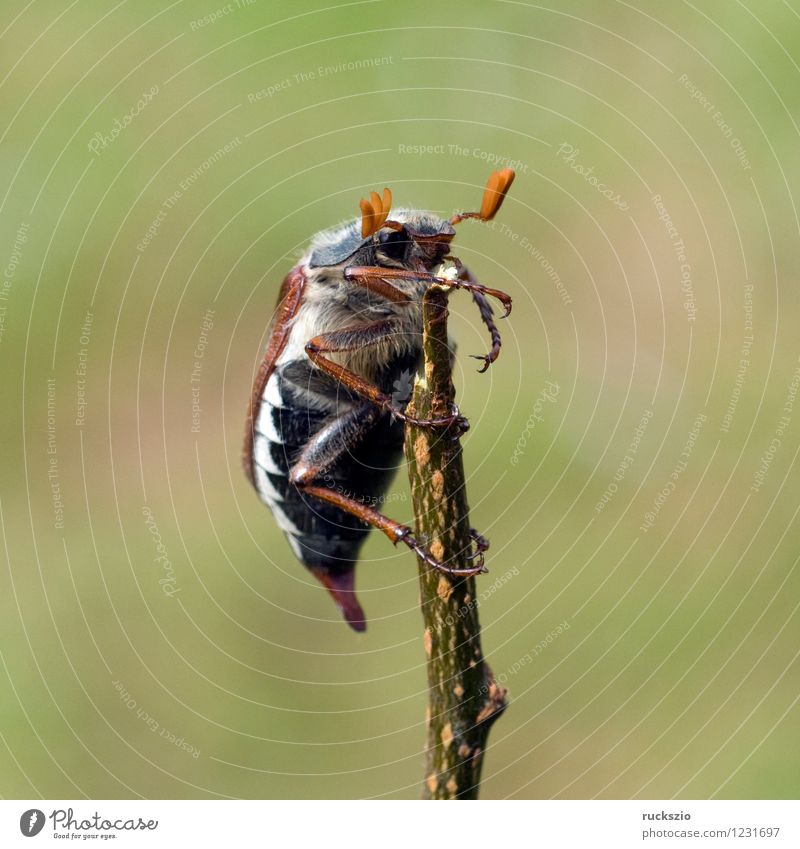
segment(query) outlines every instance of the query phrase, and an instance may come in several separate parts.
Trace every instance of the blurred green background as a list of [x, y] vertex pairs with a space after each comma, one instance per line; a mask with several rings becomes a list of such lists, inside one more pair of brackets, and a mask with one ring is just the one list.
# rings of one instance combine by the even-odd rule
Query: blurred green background
[[[0, 35], [0, 289], [0, 347], [6, 384], [2, 431], [0, 649], [0, 792], [5, 797], [417, 797], [422, 774], [426, 680], [414, 561], [375, 535], [366, 546], [357, 581], [370, 624], [362, 637], [345, 627], [323, 590], [302, 569], [242, 474], [239, 458], [245, 405], [280, 282], [313, 233], [354, 215], [361, 195], [388, 184], [397, 203], [440, 211], [474, 208], [491, 167], [515, 161], [518, 178], [494, 227], [462, 224], [457, 251], [483, 281], [513, 294], [501, 359], [482, 377], [466, 355], [486, 350], [487, 337], [467, 296], [453, 297], [459, 398], [473, 425], [464, 443], [474, 524], [492, 540], [481, 607], [486, 655], [512, 697], [485, 759], [484, 797], [796, 797], [798, 704], [798, 366], [800, 7], [796, 2], [614, 3], [573, 0], [548, 6], [519, 2], [186, 3], [34, 3], [7, 16]], [[403, 469], [386, 510], [401, 521], [411, 517]]]

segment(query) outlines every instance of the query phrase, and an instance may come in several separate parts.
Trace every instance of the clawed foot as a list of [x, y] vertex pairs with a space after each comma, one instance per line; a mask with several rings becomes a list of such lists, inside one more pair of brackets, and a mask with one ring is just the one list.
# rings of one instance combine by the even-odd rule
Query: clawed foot
[[402, 411], [392, 406], [388, 407], [389, 412], [396, 418], [404, 422], [418, 427], [431, 428], [452, 428], [457, 438], [459, 437], [469, 429], [469, 422], [465, 417], [461, 415], [458, 406], [453, 404], [449, 415], [441, 417], [425, 419], [421, 419], [408, 415]]
[[476, 565], [464, 568], [451, 567], [433, 557], [427, 549], [419, 543], [411, 533], [411, 529], [406, 527], [401, 530], [395, 542], [403, 541], [422, 560], [433, 569], [452, 576], [471, 576], [488, 572], [484, 565], [484, 553], [489, 547], [489, 542], [474, 529], [470, 529], [470, 536], [475, 546], [475, 551], [467, 556], [466, 560], [477, 560]]
[[488, 550], [490, 546], [490, 542], [474, 528], [470, 528], [470, 536], [475, 544], [476, 548], [476, 552], [470, 555], [467, 559], [473, 559]]
[[483, 368], [478, 369], [478, 373], [485, 373], [489, 367], [497, 358], [499, 351], [493, 351], [489, 354], [483, 355], [470, 355], [470, 357], [481, 361], [484, 363]]

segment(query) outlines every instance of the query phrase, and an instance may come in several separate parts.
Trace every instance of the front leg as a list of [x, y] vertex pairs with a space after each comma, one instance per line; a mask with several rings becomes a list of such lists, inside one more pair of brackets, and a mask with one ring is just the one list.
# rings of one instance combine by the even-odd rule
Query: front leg
[[[471, 357], [482, 361], [485, 365], [477, 371], [484, 373], [499, 355], [502, 343], [499, 330], [494, 321], [494, 314], [488, 299], [483, 292], [473, 288], [472, 293], [473, 299], [479, 310], [482, 320], [489, 332], [492, 346], [488, 354], [482, 355], [470, 355]], [[454, 257], [459, 274], [459, 278], [470, 283], [477, 283], [476, 279], [470, 270]]]
[[[354, 281], [403, 279], [434, 283], [447, 288], [461, 289], [497, 299], [503, 304], [504, 312], [502, 318], [506, 318], [511, 312], [512, 306], [512, 300], [509, 295], [499, 290], [484, 286], [476, 281], [471, 277], [447, 277], [426, 272], [375, 266], [349, 266], [344, 269], [344, 275], [345, 279]], [[456, 258], [451, 256], [446, 258], [454, 261], [457, 270], [461, 272], [464, 267]]]
[[354, 351], [388, 342], [397, 330], [397, 323], [390, 319], [376, 321], [369, 324], [350, 327], [321, 334], [310, 340], [305, 346], [306, 354], [318, 368], [335, 379], [352, 392], [368, 400], [380, 409], [407, 423], [422, 427], [447, 427], [454, 426], [462, 432], [468, 429], [469, 425], [466, 419], [461, 416], [455, 407], [450, 415], [438, 418], [419, 419], [406, 415], [400, 408], [393, 404], [391, 398], [374, 385], [349, 369], [327, 358], [323, 354]]
[[454, 277], [437, 276], [427, 272], [415, 272], [402, 269], [393, 269], [365, 266], [352, 266], [345, 269], [344, 273], [345, 279], [367, 285], [371, 285], [380, 280], [386, 285], [391, 285], [383, 278], [427, 281], [443, 286], [470, 291], [483, 321], [490, 333], [492, 344], [490, 352], [485, 355], [471, 355], [485, 363], [479, 372], [485, 372], [498, 357], [501, 346], [501, 339], [499, 331], [494, 321], [493, 312], [488, 300], [488, 296], [496, 298], [503, 304], [504, 310], [503, 319], [511, 313], [512, 300], [506, 293], [483, 286], [461, 262], [456, 256], [446, 256], [453, 264], [458, 275]]

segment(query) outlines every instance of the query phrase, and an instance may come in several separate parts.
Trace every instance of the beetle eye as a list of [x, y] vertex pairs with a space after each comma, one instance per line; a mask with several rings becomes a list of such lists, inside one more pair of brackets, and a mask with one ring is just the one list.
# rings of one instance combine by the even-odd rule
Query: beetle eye
[[402, 260], [405, 256], [410, 240], [406, 230], [396, 231], [392, 230], [381, 232], [379, 237], [380, 241], [380, 249], [382, 253], [395, 260]]

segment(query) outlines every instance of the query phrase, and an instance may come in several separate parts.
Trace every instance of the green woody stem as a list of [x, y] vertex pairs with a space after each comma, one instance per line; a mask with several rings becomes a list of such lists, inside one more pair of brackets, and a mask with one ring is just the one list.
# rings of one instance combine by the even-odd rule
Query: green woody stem
[[[427, 659], [429, 702], [427, 721], [427, 760], [423, 796], [430, 799], [473, 799], [478, 797], [483, 756], [491, 726], [505, 707], [505, 690], [495, 682], [481, 650], [475, 581], [473, 577], [450, 577], [419, 562], [421, 603], [425, 628], [423, 638]], [[472, 550], [461, 446], [448, 431], [410, 427], [406, 431], [405, 451], [408, 463], [417, 538], [426, 541], [433, 556], [455, 567], [467, 568], [473, 564], [466, 559]], [[435, 285], [426, 294], [423, 306], [424, 330], [424, 374], [416, 383], [408, 412], [419, 418], [447, 416], [454, 400], [450, 353], [447, 340], [448, 291]]]

